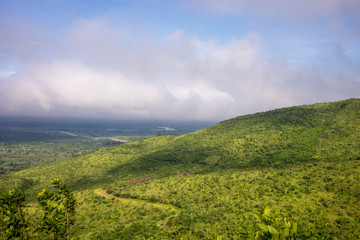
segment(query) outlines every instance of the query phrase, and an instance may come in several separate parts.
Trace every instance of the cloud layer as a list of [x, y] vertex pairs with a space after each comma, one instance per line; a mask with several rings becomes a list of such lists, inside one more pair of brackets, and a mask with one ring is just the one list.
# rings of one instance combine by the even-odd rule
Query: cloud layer
[[[236, 38], [221, 44], [213, 40], [204, 41], [195, 36], [186, 35], [179, 29], [160, 39], [144, 33], [135, 43], [133, 33], [111, 26], [105, 18], [100, 19], [81, 19], [77, 21], [59, 37], [43, 33], [38, 27], [28, 26], [24, 33], [18, 25], [12, 30], [15, 34], [2, 38], [1, 45], [10, 48], [21, 47], [21, 51], [14, 51], [23, 62], [23, 71], [0, 80], [0, 111], [2, 115], [57, 115], [80, 116], [101, 116], [127, 118], [144, 118], [222, 120], [239, 115], [285, 106], [335, 100], [358, 96], [360, 89], [360, 73], [355, 63], [348, 59], [342, 48], [331, 44], [322, 56], [327, 60], [321, 64], [321, 68], [293, 65], [285, 61], [275, 61], [265, 60], [260, 57], [263, 50], [262, 38], [253, 32], [240, 39]], [[38, 32], [41, 38], [32, 37], [34, 32]]]
[[334, 17], [351, 17], [360, 20], [358, 13], [360, 10], [360, 2], [356, 0], [303, 0], [299, 1], [279, 0], [270, 1], [266, 0], [189, 0], [193, 5], [204, 11], [209, 11], [213, 13], [224, 14], [230, 14], [243, 16], [246, 15], [256, 15], [265, 18], [281, 18], [292, 19], [296, 18], [301, 20], [327, 17], [325, 18]]

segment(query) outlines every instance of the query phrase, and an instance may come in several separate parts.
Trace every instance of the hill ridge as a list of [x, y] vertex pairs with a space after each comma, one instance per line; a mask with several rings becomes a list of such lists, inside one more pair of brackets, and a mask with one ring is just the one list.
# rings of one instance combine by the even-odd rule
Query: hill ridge
[[[297, 223], [297, 239], [356, 239], [360, 237], [359, 221], [360, 211], [360, 106], [360, 99], [349, 99], [343, 101], [291, 107], [237, 117], [217, 124], [209, 128], [179, 136], [163, 135], [103, 148], [79, 157], [21, 171], [0, 177], [0, 186], [4, 188], [24, 188], [31, 200], [35, 200], [36, 194], [49, 185], [51, 179], [58, 177], [76, 192], [78, 219], [73, 231], [76, 239], [254, 239], [268, 228], [286, 235], [286, 223]], [[164, 205], [157, 206], [115, 197], [122, 196], [154, 202], [162, 202], [181, 208], [180, 212]], [[113, 196], [102, 196], [97, 193], [106, 191], [112, 192]], [[186, 172], [191, 174], [179, 178], [177, 174]], [[253, 215], [264, 217], [261, 224]], [[153, 179], [144, 181], [138, 179]]]
[[[98, 185], [118, 179], [130, 179], [149, 174], [155, 175], [174, 174], [187, 171], [200, 172], [214, 168], [237, 168], [289, 164], [317, 160], [335, 160], [339, 158], [356, 159], [360, 155], [357, 141], [360, 123], [360, 99], [349, 99], [342, 101], [299, 106], [277, 109], [254, 114], [236, 117], [219, 123], [209, 128], [179, 136], [161, 136], [135, 141], [120, 145], [104, 148], [76, 158], [14, 173], [11, 178], [26, 179], [24, 186], [44, 181], [54, 175], [70, 181], [73, 186], [79, 185], [84, 186]], [[346, 139], [352, 139], [348, 148], [342, 147]]]

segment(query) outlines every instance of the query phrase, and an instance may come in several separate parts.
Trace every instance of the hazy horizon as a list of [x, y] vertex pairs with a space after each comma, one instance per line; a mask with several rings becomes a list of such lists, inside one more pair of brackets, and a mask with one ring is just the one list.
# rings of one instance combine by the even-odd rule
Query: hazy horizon
[[276, 1], [254, 0], [173, 0], [111, 0], [107, 1], [93, 0], [88, 1], [52, 0], [6, 0], [0, 2], [0, 116], [27, 116], [120, 119], [221, 121], [234, 117], [283, 107], [341, 100], [360, 97], [360, 2], [355, 0]]

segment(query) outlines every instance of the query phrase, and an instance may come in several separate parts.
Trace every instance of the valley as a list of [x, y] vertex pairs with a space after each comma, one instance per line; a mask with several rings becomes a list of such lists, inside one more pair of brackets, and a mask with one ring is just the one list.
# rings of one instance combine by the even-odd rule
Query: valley
[[[122, 143], [130, 141], [154, 136], [159, 132], [164, 132], [176, 135], [182, 134], [210, 126], [212, 123], [204, 122], [191, 122], [137, 121], [125, 121], [90, 119], [76, 119], [64, 118], [66, 119], [47, 118], [0, 117], [0, 174], [4, 174], [21, 170], [40, 165], [57, 161], [72, 158], [108, 146]], [[167, 130], [160, 126], [165, 123], [178, 127], [175, 129]]]

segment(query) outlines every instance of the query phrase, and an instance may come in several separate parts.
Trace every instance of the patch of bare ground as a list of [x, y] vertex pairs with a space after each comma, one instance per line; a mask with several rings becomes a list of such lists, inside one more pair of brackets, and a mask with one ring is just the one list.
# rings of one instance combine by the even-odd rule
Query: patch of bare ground
[[[120, 184], [121, 185], [125, 186], [126, 185], [133, 185], [141, 183], [150, 181], [155, 180], [162, 178], [163, 177], [140, 177], [142, 178], [138, 178], [130, 180], [128, 182]], [[190, 175], [190, 173], [188, 172], [182, 172], [184, 173], [179, 173], [172, 176], [178, 176], [178, 177]], [[162, 204], [166, 204], [168, 203], [161, 202], [157, 202]], [[138, 199], [141, 200], [146, 200], [144, 199]], [[125, 197], [120, 197], [123, 198], [127, 198]]]
[[[158, 179], [158, 177], [142, 177], [140, 178], [134, 179], [127, 182], [127, 185], [132, 185], [140, 183], [149, 181]], [[188, 172], [182, 172], [184, 173], [179, 173], [175, 175], [177, 176], [186, 176], [191, 174]]]
[[190, 173], [188, 172], [184, 172], [182, 173], [178, 173], [177, 176], [183, 176], [190, 175]]
[[169, 220], [165, 220], [163, 225], [164, 227], [167, 231], [171, 231], [171, 228], [167, 225], [168, 221]]
[[149, 181], [154, 180], [159, 178], [156, 177], [142, 177], [140, 178], [134, 179], [127, 182], [128, 185], [132, 185], [140, 183]]

